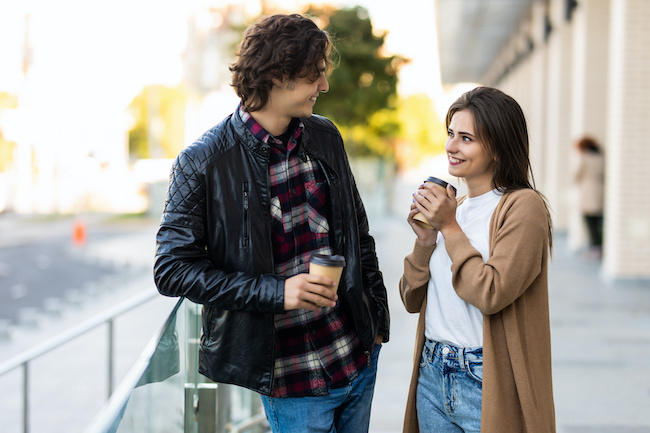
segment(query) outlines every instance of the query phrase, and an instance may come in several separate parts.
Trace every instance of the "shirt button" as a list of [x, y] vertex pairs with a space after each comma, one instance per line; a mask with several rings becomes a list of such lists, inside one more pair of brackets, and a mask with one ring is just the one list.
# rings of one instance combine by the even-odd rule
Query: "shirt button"
[[448, 347], [444, 347], [442, 351], [443, 356], [444, 355], [448, 355], [450, 351]]
[[315, 336], [317, 332], [314, 330], [313, 331], [312, 329], [311, 334]]

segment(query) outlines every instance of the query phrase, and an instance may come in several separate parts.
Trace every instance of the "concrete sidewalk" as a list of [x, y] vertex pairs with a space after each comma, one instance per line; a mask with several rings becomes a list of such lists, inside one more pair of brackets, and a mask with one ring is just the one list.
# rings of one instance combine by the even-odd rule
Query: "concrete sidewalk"
[[[559, 433], [631, 433], [650, 432], [650, 376], [647, 368], [650, 351], [650, 286], [648, 282], [609, 284], [600, 278], [599, 265], [568, 251], [564, 235], [558, 234], [555, 239], [554, 261], [550, 270], [550, 292], [556, 413]], [[397, 287], [402, 271], [404, 257], [412, 248], [415, 236], [405, 221], [408, 198], [405, 194], [413, 185], [402, 185], [397, 196], [406, 198], [393, 206], [391, 212], [372, 211], [370, 215], [371, 230], [376, 239], [379, 259], [388, 291], [392, 322], [391, 341], [382, 348], [370, 430], [374, 433], [400, 433], [412, 362], [416, 315], [408, 314], [402, 306]], [[103, 343], [95, 343], [105, 336], [101, 330], [85, 339], [62, 349], [32, 366], [32, 431], [73, 433], [82, 431], [95, 415], [104, 398]], [[89, 245], [85, 253], [99, 260], [115, 260], [125, 264], [137, 262], [142, 273], [128, 281], [114, 281], [114, 290], [51, 323], [46, 329], [24, 329], [16, 331], [17, 341], [0, 345], [0, 361], [62, 329], [142, 291], [154, 290], [151, 274], [153, 238], [157, 224], [151, 220], [133, 233]], [[160, 297], [123, 320], [118, 327], [118, 344], [128, 353], [120, 363], [117, 380], [123, 375], [169, 312], [175, 300]], [[0, 378], [0, 424], [4, 433], [19, 432], [21, 389], [17, 374]]]

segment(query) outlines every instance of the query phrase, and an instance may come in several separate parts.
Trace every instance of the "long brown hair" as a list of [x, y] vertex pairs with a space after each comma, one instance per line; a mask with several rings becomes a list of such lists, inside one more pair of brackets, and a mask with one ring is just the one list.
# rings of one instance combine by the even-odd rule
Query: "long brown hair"
[[270, 16], [247, 28], [239, 47], [236, 61], [229, 68], [233, 75], [231, 84], [240, 98], [245, 109], [250, 112], [262, 109], [268, 101], [269, 92], [273, 85], [273, 79], [292, 81], [297, 78], [313, 77], [314, 81], [320, 76], [319, 65], [324, 59], [327, 73], [333, 68], [330, 56], [332, 45], [328, 33], [321, 29], [308, 17], [297, 14], [288, 15], [278, 14]]
[[529, 140], [527, 124], [523, 111], [518, 103], [510, 96], [497, 89], [489, 87], [478, 87], [465, 93], [450, 106], [446, 116], [446, 127], [448, 128], [454, 114], [459, 111], [466, 110], [473, 114], [475, 133], [488, 152], [495, 160], [493, 180], [493, 187], [497, 188], [504, 192], [509, 192], [527, 188], [532, 189], [538, 193], [544, 202], [549, 226], [549, 245], [552, 249], [552, 221], [548, 203], [544, 196], [536, 189], [529, 155]]

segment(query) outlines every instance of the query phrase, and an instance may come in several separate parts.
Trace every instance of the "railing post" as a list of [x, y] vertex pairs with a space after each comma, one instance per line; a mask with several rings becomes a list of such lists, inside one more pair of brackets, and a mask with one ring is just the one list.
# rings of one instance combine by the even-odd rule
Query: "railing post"
[[28, 367], [29, 363], [27, 360], [23, 365], [23, 433], [29, 433], [29, 369]]
[[197, 433], [197, 424], [198, 394], [194, 383], [185, 383], [184, 414], [184, 433]]
[[221, 386], [214, 383], [200, 383], [198, 386], [198, 408], [197, 415], [198, 433], [209, 433], [220, 432], [217, 427], [218, 423], [217, 414], [217, 387]]
[[108, 364], [107, 378], [108, 384], [107, 388], [108, 392], [108, 398], [110, 398], [113, 392], [114, 376], [113, 378], [114, 370], [114, 331], [113, 320], [112, 318], [107, 321], [108, 331], [108, 359], [107, 366]]
[[218, 383], [216, 391], [217, 400], [216, 403], [216, 433], [227, 433], [229, 429], [231, 409], [231, 386], [226, 384]]

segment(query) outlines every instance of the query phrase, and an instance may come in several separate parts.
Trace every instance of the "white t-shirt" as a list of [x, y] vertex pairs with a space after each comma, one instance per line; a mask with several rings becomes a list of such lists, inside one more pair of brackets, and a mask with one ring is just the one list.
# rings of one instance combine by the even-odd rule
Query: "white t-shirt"
[[[425, 336], [434, 341], [450, 344], [459, 347], [483, 347], [483, 315], [480, 310], [464, 301], [457, 295], [452, 285], [451, 260], [446, 249], [444, 237], [439, 233], [437, 239], [437, 245], [430, 259], [430, 279], [428, 283]], [[480, 252], [485, 263], [489, 256], [489, 226], [492, 215], [503, 194], [496, 189], [479, 196], [465, 199], [458, 207], [456, 211], [456, 220], [474, 248]]]

